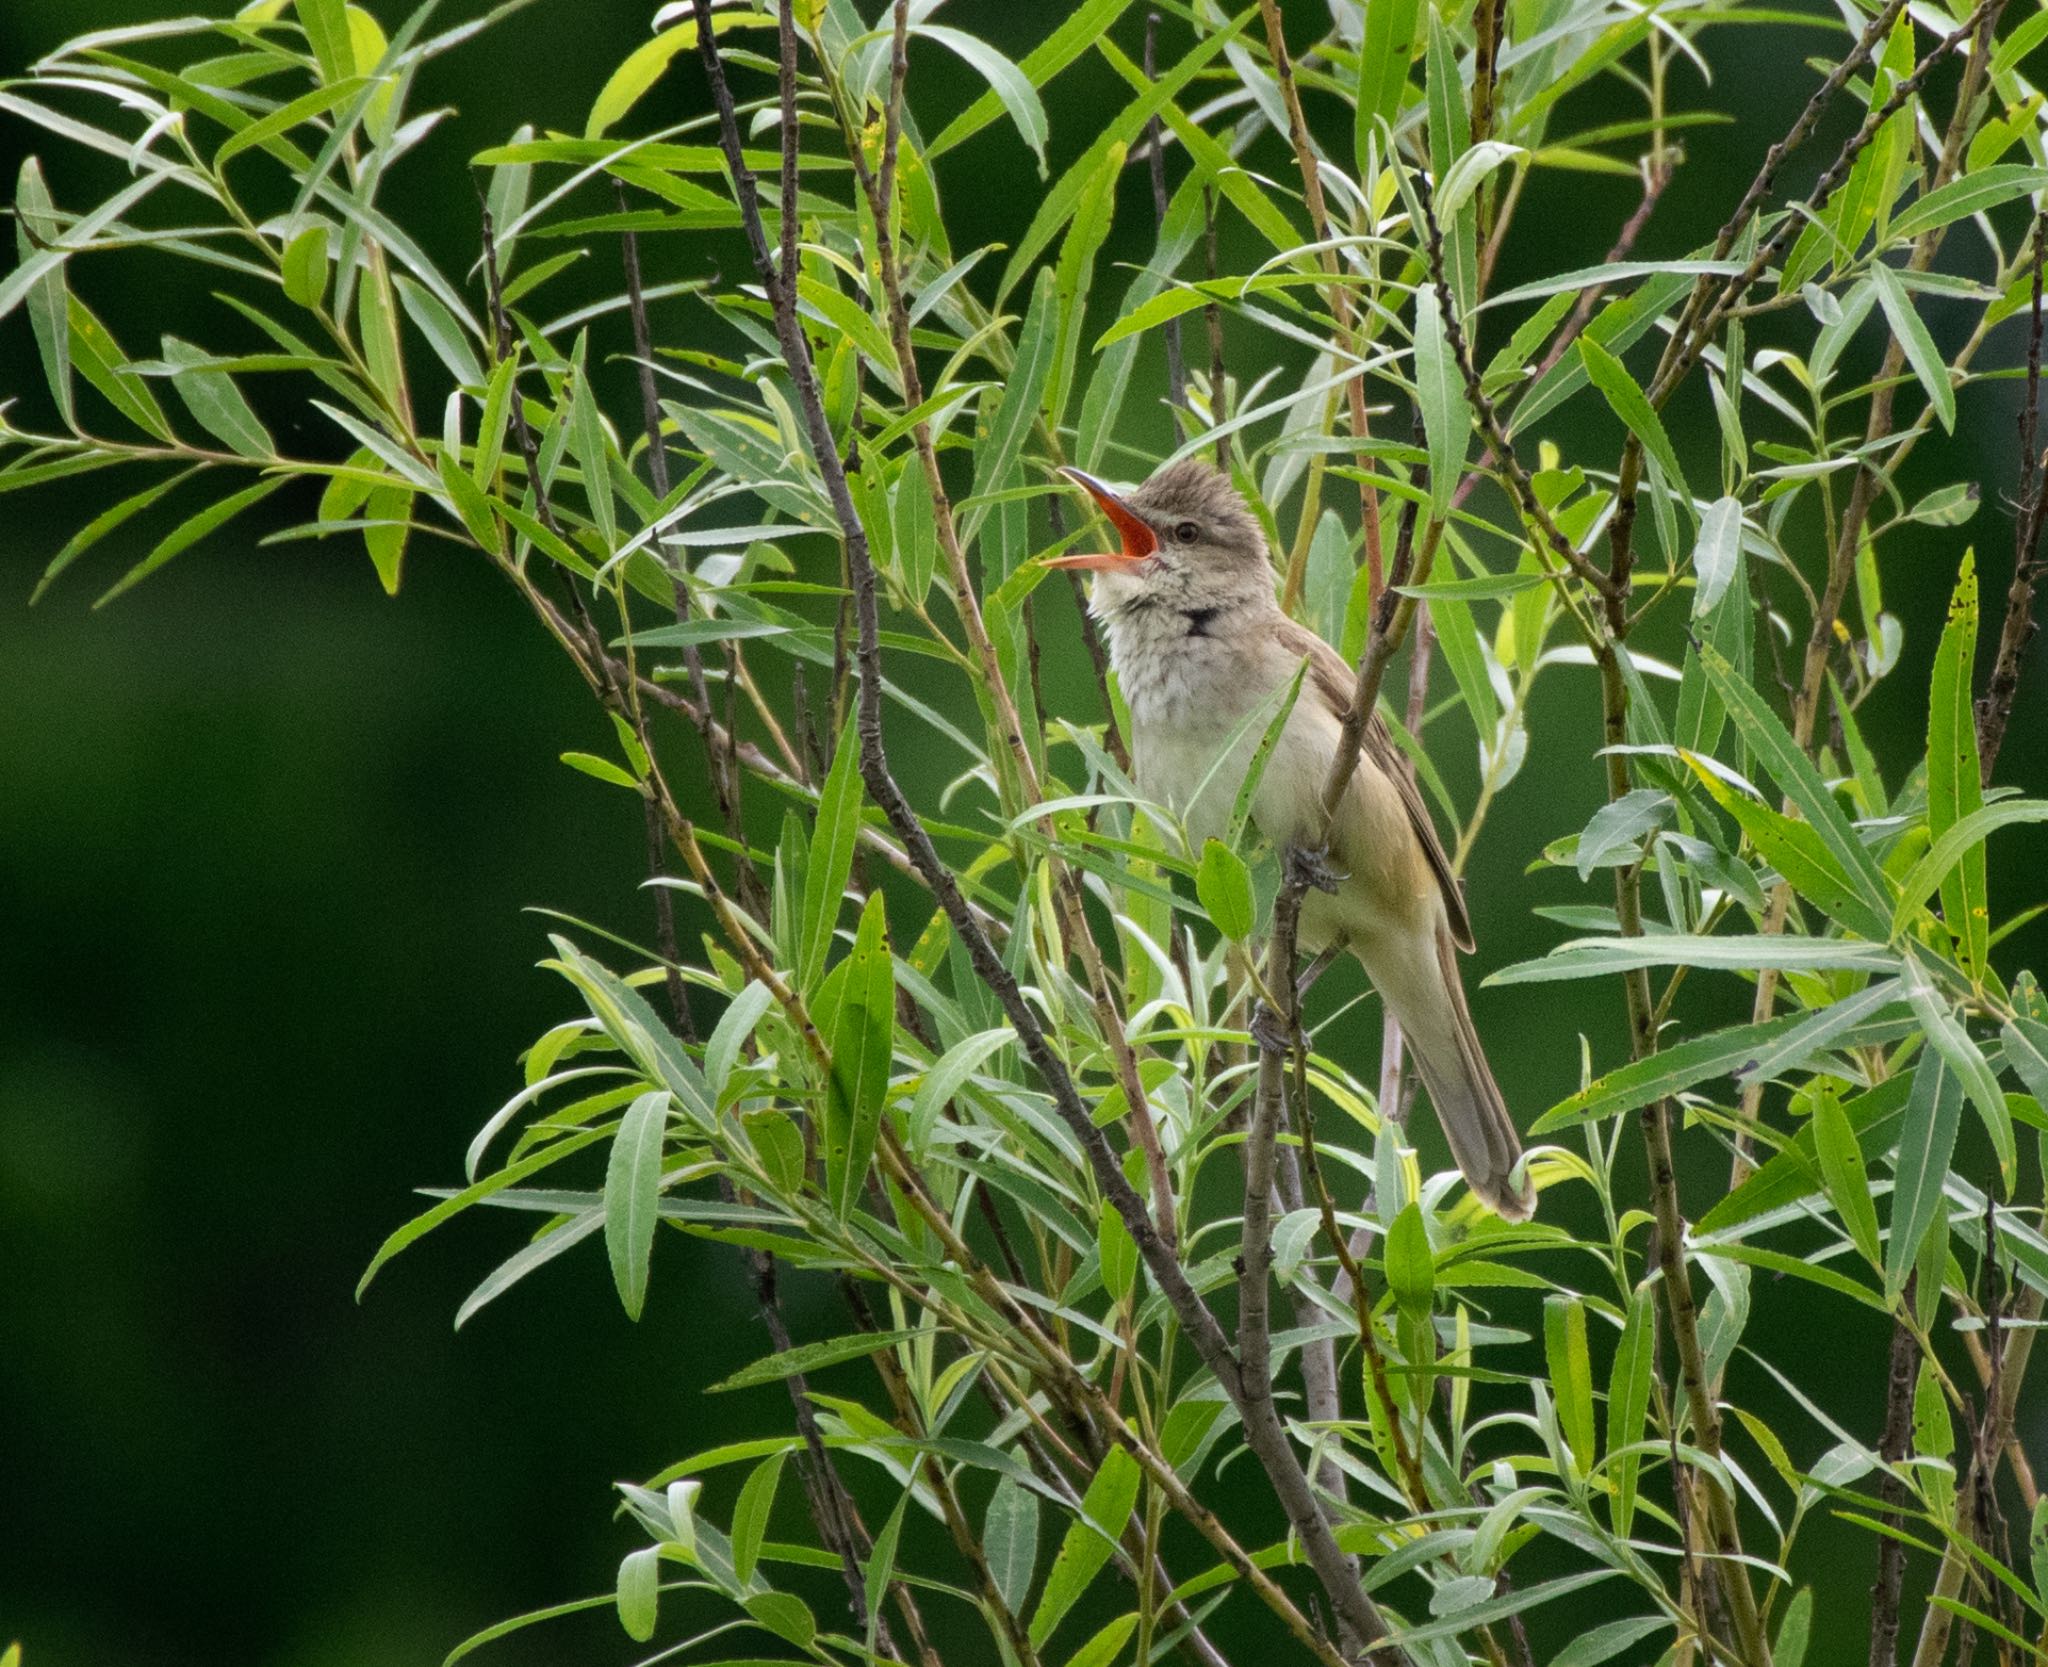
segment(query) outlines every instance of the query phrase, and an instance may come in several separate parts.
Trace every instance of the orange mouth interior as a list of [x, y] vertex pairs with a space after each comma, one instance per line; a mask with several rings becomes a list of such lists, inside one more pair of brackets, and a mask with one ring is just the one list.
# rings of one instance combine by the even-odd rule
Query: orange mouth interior
[[1122, 538], [1122, 550], [1115, 552], [1092, 553], [1043, 558], [1042, 566], [1070, 569], [1106, 569], [1144, 560], [1155, 554], [1158, 548], [1158, 537], [1151, 527], [1128, 507], [1120, 496], [1102, 482], [1080, 470], [1065, 467], [1060, 471], [1086, 490]]

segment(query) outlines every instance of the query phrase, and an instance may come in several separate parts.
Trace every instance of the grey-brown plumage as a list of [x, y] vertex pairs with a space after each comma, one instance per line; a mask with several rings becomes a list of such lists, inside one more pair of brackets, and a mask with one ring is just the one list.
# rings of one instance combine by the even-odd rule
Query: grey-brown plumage
[[[1305, 658], [1309, 676], [1254, 795], [1253, 818], [1276, 847], [1315, 838], [1321, 798], [1354, 689], [1354, 672], [1333, 649], [1282, 611], [1275, 600], [1273, 568], [1260, 524], [1226, 476], [1194, 459], [1168, 466], [1125, 497], [1082, 479], [1125, 536], [1123, 553], [1061, 559], [1098, 572], [1090, 610], [1101, 620], [1131, 719], [1134, 768], [1141, 788], [1180, 811], [1194, 842], [1223, 832], [1239, 785], [1248, 773], [1256, 732], [1237, 740], [1238, 758], [1211, 771], [1243, 717], [1288, 684]], [[1312, 889], [1304, 900], [1300, 941], [1304, 949], [1349, 948], [1402, 1028], [1458, 1165], [1475, 1193], [1505, 1219], [1524, 1220], [1534, 1212], [1535, 1194], [1519, 1169], [1522, 1147], [1473, 1026], [1455, 957], [1474, 943], [1462, 892], [1425, 808], [1376, 713], [1366, 727], [1358, 768], [1329, 828], [1330, 857], [1342, 880], [1334, 894]]]

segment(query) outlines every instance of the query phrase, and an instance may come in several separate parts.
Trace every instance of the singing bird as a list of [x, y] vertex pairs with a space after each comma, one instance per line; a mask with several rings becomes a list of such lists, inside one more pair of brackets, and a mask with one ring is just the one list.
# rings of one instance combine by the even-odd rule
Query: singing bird
[[[1046, 564], [1095, 572], [1090, 611], [1102, 624], [1131, 720], [1133, 766], [1142, 791], [1179, 811], [1195, 844], [1223, 832], [1263, 726], [1251, 724], [1230, 767], [1211, 770], [1235, 730], [1308, 664], [1304, 685], [1262, 776], [1251, 809], [1262, 835], [1281, 849], [1317, 839], [1321, 799], [1354, 691], [1355, 675], [1335, 650], [1280, 609], [1262, 528], [1227, 477], [1192, 458], [1163, 468], [1126, 497], [1078, 469], [1063, 471], [1089, 492], [1123, 540], [1119, 552], [1048, 558]], [[1310, 889], [1305, 896], [1298, 939], [1309, 952], [1351, 951], [1400, 1025], [1458, 1165], [1475, 1194], [1501, 1217], [1518, 1222], [1532, 1216], [1536, 1197], [1520, 1165], [1522, 1147], [1470, 1017], [1455, 956], [1474, 945], [1462, 892], [1420, 796], [1401, 768], [1385, 724], [1375, 713], [1364, 731], [1361, 759], [1327, 834], [1335, 890]]]

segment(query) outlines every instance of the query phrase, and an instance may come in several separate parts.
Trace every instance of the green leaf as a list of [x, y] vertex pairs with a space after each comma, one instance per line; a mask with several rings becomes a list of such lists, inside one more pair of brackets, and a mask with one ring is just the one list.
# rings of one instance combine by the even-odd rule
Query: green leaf
[[1635, 847], [1667, 820], [1673, 803], [1668, 794], [1652, 789], [1635, 789], [1599, 808], [1579, 837], [1575, 862], [1580, 881], [1589, 880], [1594, 869], [1614, 853]]
[[550, 1226], [540, 1237], [526, 1244], [481, 1280], [457, 1310], [454, 1325], [459, 1332], [479, 1311], [533, 1272], [576, 1246], [603, 1226], [605, 1213], [601, 1207], [592, 1207]]
[[1619, 418], [1662, 469], [1673, 490], [1687, 500], [1684, 473], [1659, 416], [1620, 360], [1589, 335], [1582, 337], [1578, 345], [1587, 374]]
[[1584, 1298], [1548, 1295], [1544, 1302], [1544, 1327], [1546, 1364], [1563, 1434], [1582, 1473], [1592, 1467], [1596, 1457], [1593, 1393]]
[[661, 1189], [663, 1151], [669, 1096], [666, 1090], [654, 1089], [637, 1096], [624, 1113], [611, 1148], [604, 1184], [604, 1225], [606, 1245], [616, 1288], [628, 1318], [638, 1320], [644, 1306]]
[[1113, 1303], [1121, 1304], [1129, 1298], [1135, 1286], [1138, 1268], [1138, 1255], [1135, 1243], [1114, 1205], [1106, 1200], [1100, 1205], [1097, 1240], [1102, 1282]]
[[[1133, 0], [1090, 0], [1068, 11], [1060, 24], [1024, 57], [1018, 67], [1031, 87], [1040, 89], [1105, 35], [1109, 27], [1128, 7]], [[934, 160], [989, 124], [1005, 108], [998, 94], [992, 89], [978, 97], [970, 107], [952, 120], [927, 147], [927, 157]]]
[[[217, 370], [175, 369], [173, 384], [197, 423], [240, 456], [267, 461], [276, 455], [273, 442], [228, 375]], [[210, 357], [199, 348], [166, 334], [161, 343], [162, 358], [174, 367], [202, 364]]]
[[1606, 1435], [1614, 1488], [1611, 1498], [1611, 1518], [1615, 1534], [1625, 1537], [1631, 1532], [1641, 1455], [1625, 1451], [1641, 1440], [1648, 1412], [1655, 1347], [1655, 1315], [1652, 1292], [1641, 1286], [1633, 1293], [1610, 1375]]
[[1950, 527], [1965, 524], [1975, 516], [1981, 502], [1982, 490], [1977, 482], [1956, 482], [1928, 493], [1918, 500], [1904, 516], [1905, 520], [1941, 527]]
[[75, 295], [68, 297], [70, 357], [77, 371], [131, 422], [160, 441], [172, 443], [176, 438], [162, 409], [145, 380], [128, 369], [129, 360], [106, 328]]
[[1040, 1649], [1109, 1560], [1138, 1497], [1143, 1473], [1124, 1447], [1112, 1447], [1104, 1457], [1082, 1501], [1081, 1516], [1069, 1525], [1027, 1630], [1032, 1647]]
[[639, 791], [642, 785], [637, 778], [617, 764], [598, 755], [577, 751], [568, 751], [560, 755], [560, 761], [571, 768], [607, 784]]
[[[1711, 681], [1741, 735], [1765, 765], [1781, 790], [1814, 828], [1853, 885], [1857, 898], [1880, 921], [1889, 923], [1890, 888], [1878, 866], [1814, 766], [1754, 688], [1711, 646], [1703, 646], [1699, 653]], [[1871, 936], [1885, 935], [1881, 925]]]
[[838, 741], [819, 801], [806, 868], [796, 970], [798, 987], [806, 996], [813, 994], [826, 966], [836, 922], [846, 893], [861, 822], [863, 785], [858, 769], [859, 742], [854, 715], [849, 715]]
[[[1244, 776], [1233, 799], [1227, 842], [1234, 851], [1239, 847], [1250, 819], [1257, 791], [1298, 700], [1308, 669], [1308, 659], [1304, 657], [1289, 685], [1283, 692], [1247, 763]], [[1261, 711], [1256, 706], [1230, 738], [1222, 756], [1234, 758], [1239, 740]]]
[[1595, 938], [1570, 941], [1544, 957], [1499, 970], [1484, 981], [1488, 986], [1578, 979], [1654, 966], [1686, 966], [1742, 971], [1771, 967], [1792, 970], [1841, 970], [1897, 972], [1899, 958], [1882, 945], [1793, 935], [1708, 937], [1685, 934], [1666, 934], [1641, 939]]
[[2007, 1021], [2002, 1033], [2005, 1059], [2036, 1099], [2048, 1107], [2048, 1024], [2022, 1013]]
[[1438, 186], [1434, 207], [1440, 219], [1447, 221], [1457, 215], [1479, 188], [1486, 176], [1504, 164], [1529, 154], [1524, 147], [1499, 141], [1482, 141], [1461, 154], [1444, 174]]
[[1995, 1075], [1946, 998], [1915, 957], [1904, 963], [1905, 991], [1933, 1047], [1941, 1053], [1958, 1076], [1985, 1125], [1998, 1158], [2004, 1185], [2009, 1192], [2017, 1176], [2017, 1155], [2011, 1115]]
[[[1973, 705], [1974, 660], [1979, 621], [1978, 586], [1973, 553], [1966, 551], [1935, 657], [1929, 693], [1927, 752], [1928, 834], [1935, 840], [1984, 807]], [[1941, 879], [1940, 890], [1944, 919], [1959, 965], [1974, 978], [1981, 978], [1987, 964], [1989, 921], [1985, 850], [1981, 842], [1971, 842]]]
[[1419, 37], [1417, 27], [1420, 14], [1419, 0], [1378, 0], [1363, 9], [1363, 38], [1359, 46], [1355, 107], [1354, 155], [1358, 179], [1368, 178], [1368, 159], [1376, 154], [1385, 159], [1377, 143], [1381, 124], [1390, 126], [1399, 115]]
[[468, 388], [485, 387], [487, 378], [468, 333], [437, 296], [402, 273], [394, 275], [393, 282], [403, 309], [458, 385]]
[[986, 80], [1037, 160], [1039, 177], [1046, 179], [1045, 149], [1049, 129], [1044, 108], [1033, 85], [1014, 62], [981, 39], [962, 30], [926, 23], [915, 24], [915, 32], [950, 48]]
[[[74, 426], [74, 404], [70, 358], [71, 329], [69, 320], [70, 302], [63, 261], [48, 263], [28, 291], [27, 305], [33, 331], [54, 402], [67, 426]], [[33, 155], [22, 161], [15, 200], [17, 251], [22, 267], [34, 261], [39, 245], [48, 248], [61, 235], [54, 208], [37, 159]]]
[[1780, 1038], [1809, 1015], [1791, 1014], [1686, 1039], [1607, 1073], [1545, 1112], [1531, 1128], [1531, 1134], [1542, 1134], [1625, 1112], [1706, 1081], [1743, 1071], [1763, 1043]]
[[1870, 270], [1879, 303], [1894, 336], [1928, 396], [1929, 402], [1946, 433], [1953, 433], [1956, 415], [1955, 396], [1947, 365], [1896, 273], [1881, 261], [1872, 263]]
[[1859, 1252], [1874, 1266], [1882, 1267], [1877, 1218], [1862, 1153], [1837, 1096], [1825, 1087], [1817, 1099], [1814, 1120], [1817, 1156], [1826, 1190], [1847, 1233]]
[[1419, 1204], [1410, 1200], [1389, 1227], [1385, 1245], [1385, 1264], [1388, 1286], [1402, 1310], [1414, 1318], [1428, 1315], [1434, 1295], [1434, 1257]]
[[1430, 506], [1432, 519], [1441, 520], [1447, 515], [1463, 469], [1469, 441], [1471, 415], [1463, 380], [1444, 325], [1439, 299], [1433, 285], [1417, 289], [1414, 329], [1415, 384], [1430, 460]]
[[1695, 591], [1692, 613], [1695, 620], [1709, 616], [1725, 594], [1741, 557], [1742, 508], [1738, 499], [1726, 495], [1712, 503], [1703, 514], [1693, 559]]
[[1917, 1063], [1896, 1152], [1890, 1236], [1884, 1266], [1887, 1301], [1896, 1302], [1914, 1265], [1919, 1247], [1940, 1209], [1959, 1126], [1962, 1091], [1960, 1081], [1937, 1049], [1925, 1050]]
[[133, 587], [186, 549], [283, 485], [288, 477], [277, 475], [263, 479], [189, 517], [162, 540], [92, 605], [100, 608]]
[[866, 1612], [868, 1649], [872, 1652], [888, 1587], [894, 1575], [904, 1517], [913, 1493], [907, 1487], [899, 1496], [881, 1532], [876, 1536], [864, 1572], [864, 1607]]
[[1810, 1634], [1813, 1605], [1812, 1587], [1799, 1589], [1788, 1604], [1773, 1647], [1774, 1667], [1803, 1667]]
[[1891, 924], [1894, 938], [1903, 934], [1919, 909], [1954, 872], [1962, 858], [1972, 851], [1982, 852], [1982, 844], [1989, 834], [2007, 825], [2048, 821], [2048, 801], [2006, 799], [1975, 809], [1949, 825], [1910, 870], [1902, 884]]
[[[244, 127], [221, 143], [213, 158], [213, 168], [217, 176], [232, 159], [253, 147], [267, 146], [293, 129], [352, 97], [366, 85], [362, 77], [349, 74], [309, 92]], [[299, 158], [303, 163], [303, 154], [294, 152]]]
[[763, 1358], [711, 1386], [709, 1392], [715, 1393], [754, 1387], [868, 1356], [883, 1349], [916, 1339], [925, 1334], [914, 1328], [889, 1331], [861, 1332], [816, 1343], [801, 1345]]
[[1901, 211], [1891, 223], [1888, 241], [1911, 241], [1925, 232], [1987, 210], [2018, 197], [2048, 189], [2048, 169], [2008, 164], [1979, 168], [1921, 197]]
[[[622, 61], [600, 91], [586, 120], [585, 139], [602, 138], [662, 77], [675, 55], [697, 50], [697, 27], [694, 18], [671, 27], [639, 46]], [[725, 11], [714, 15], [714, 35], [723, 35], [735, 28], [748, 26], [774, 28], [774, 16], [758, 11]], [[507, 217], [495, 216], [502, 225]]]
[[1040, 1507], [1036, 1496], [1007, 1475], [998, 1480], [984, 1517], [983, 1549], [995, 1587], [1013, 1613], [1021, 1610], [1030, 1590], [1037, 1552]]
[[[1134, 143], [1150, 118], [1163, 110], [1245, 27], [1255, 13], [1246, 11], [1202, 38], [1177, 64], [1146, 86], [1099, 131], [1094, 142], [1042, 196], [1032, 220], [1012, 252], [996, 290], [996, 305], [1000, 306], [1059, 230], [1069, 222], [1081, 192], [1111, 145]], [[1093, 43], [1107, 55], [1114, 47], [1105, 37]]]
[[1888, 939], [1889, 917], [1868, 904], [1819, 827], [1778, 813], [1724, 782], [1698, 758], [1688, 753], [1685, 758], [1710, 796], [1735, 820], [1755, 848], [1803, 898], [1863, 937], [1874, 940]]
[[991, 507], [986, 499], [1006, 481], [1037, 416], [1046, 385], [1054, 367], [1059, 335], [1059, 305], [1054, 270], [1042, 267], [1034, 284], [1030, 304], [1020, 331], [1013, 370], [1002, 389], [984, 433], [976, 435], [972, 497], [980, 501], [965, 505], [957, 516], [962, 543], [972, 540]]
[[823, 1132], [828, 1195], [833, 1209], [843, 1219], [852, 1212], [866, 1181], [878, 1136], [883, 1105], [888, 1093], [895, 1032], [894, 976], [882, 896], [879, 891], [869, 896], [845, 971], [845, 982], [833, 1028]]
[[118, 502], [97, 516], [71, 538], [46, 567], [30, 598], [32, 605], [75, 560], [105, 536], [194, 476], [199, 471], [194, 467], [175, 474]]
[[616, 1606], [623, 1630], [636, 1642], [645, 1643], [653, 1637], [658, 1617], [660, 1562], [659, 1548], [650, 1546], [631, 1551], [620, 1563], [616, 1583]]
[[1561, 1651], [1551, 1659], [1550, 1667], [1597, 1667], [1672, 1624], [1666, 1616], [1651, 1616], [1607, 1622], [1581, 1632]]
[[1075, 370], [1097, 254], [1110, 228], [1115, 206], [1115, 189], [1125, 163], [1126, 147], [1113, 144], [1083, 191], [1056, 265], [1058, 324], [1052, 372], [1046, 388], [1045, 411], [1048, 426], [1056, 433], [1061, 425], [1075, 379]]
[[1243, 859], [1218, 839], [1206, 839], [1196, 875], [1197, 894], [1211, 921], [1228, 940], [1241, 941], [1251, 935], [1256, 923], [1255, 905], [1250, 872]]
[[816, 1634], [815, 1618], [807, 1605], [792, 1593], [769, 1590], [748, 1595], [742, 1605], [754, 1619], [777, 1636], [801, 1650], [808, 1650]]
[[351, 74], [354, 66], [354, 56], [344, 0], [294, 0], [294, 8], [323, 81], [331, 82]]
[[288, 299], [309, 310], [318, 308], [325, 293], [328, 274], [328, 229], [324, 224], [316, 223], [297, 233], [284, 248], [281, 259], [281, 274], [284, 291]]
[[569, 407], [567, 417], [569, 444], [582, 475], [588, 507], [603, 549], [607, 554], [618, 548], [617, 523], [609, 471], [608, 444], [596, 390], [589, 379], [586, 365], [587, 333], [579, 333], [572, 355], [573, 373], [567, 392]]
[[781, 1474], [788, 1456], [787, 1451], [778, 1451], [765, 1457], [749, 1475], [739, 1494], [733, 1516], [732, 1555], [735, 1578], [744, 1586], [751, 1582], [773, 1508]]

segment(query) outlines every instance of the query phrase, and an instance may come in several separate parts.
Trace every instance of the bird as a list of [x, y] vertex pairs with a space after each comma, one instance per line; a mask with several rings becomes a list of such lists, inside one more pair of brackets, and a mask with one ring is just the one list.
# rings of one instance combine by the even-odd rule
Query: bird
[[[1089, 611], [1100, 625], [1130, 718], [1133, 773], [1140, 792], [1178, 812], [1194, 849], [1226, 832], [1233, 804], [1265, 726], [1243, 720], [1286, 689], [1306, 660], [1306, 677], [1252, 799], [1252, 820], [1276, 850], [1308, 849], [1321, 841], [1321, 801], [1355, 689], [1355, 673], [1332, 647], [1281, 608], [1275, 595], [1275, 570], [1260, 523], [1228, 477], [1198, 458], [1170, 463], [1127, 494], [1076, 468], [1061, 471], [1090, 494], [1123, 543], [1115, 553], [1045, 556], [1041, 565], [1093, 572]], [[1400, 1026], [1456, 1162], [1472, 1192], [1504, 1221], [1527, 1221], [1536, 1207], [1518, 1136], [1469, 1012], [1456, 956], [1475, 945], [1463, 892], [1419, 793], [1402, 768], [1384, 721], [1374, 712], [1363, 732], [1360, 760], [1326, 833], [1330, 889], [1308, 889], [1300, 915], [1299, 947], [1323, 957], [1350, 951]], [[1213, 768], [1239, 727], [1239, 757], [1227, 768]]]

